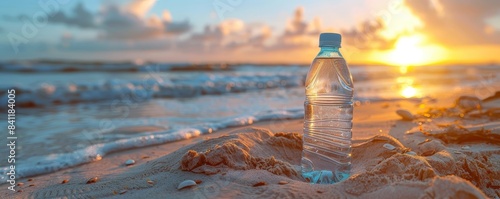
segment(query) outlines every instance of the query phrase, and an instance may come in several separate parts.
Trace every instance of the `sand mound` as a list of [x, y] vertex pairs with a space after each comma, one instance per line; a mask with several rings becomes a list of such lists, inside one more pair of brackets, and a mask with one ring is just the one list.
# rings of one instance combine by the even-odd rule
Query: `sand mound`
[[[412, 149], [390, 136], [377, 136], [354, 145], [353, 152], [354, 175], [346, 181], [331, 185], [314, 185], [304, 182], [297, 170], [301, 152], [301, 135], [294, 133], [273, 133], [263, 129], [244, 129], [229, 135], [207, 140], [181, 149], [169, 155], [131, 169], [127, 172], [116, 176], [102, 176], [100, 181], [94, 184], [54, 185], [37, 191], [31, 196], [49, 198], [65, 196], [91, 197], [91, 198], [120, 196], [120, 192], [126, 191], [127, 197], [164, 197], [166, 193], [173, 198], [218, 198], [222, 196], [232, 198], [249, 196], [267, 198], [330, 198], [334, 196], [341, 198], [351, 197], [370, 198], [461, 198], [486, 198], [485, 193], [492, 197], [498, 194], [498, 165], [500, 158], [498, 151], [471, 153], [467, 155], [451, 153], [449, 149], [437, 140], [418, 145], [440, 150], [429, 156], [407, 155]], [[199, 180], [203, 183], [193, 187], [177, 191], [177, 185], [186, 179]], [[391, 144], [396, 148], [392, 150], [383, 147], [384, 144]], [[416, 148], [418, 153], [422, 149]], [[287, 184], [281, 185], [284, 180]]]
[[[252, 137], [241, 135], [235, 135], [233, 139], [228, 139], [202, 152], [198, 152], [194, 150], [190, 150], [182, 157], [181, 164], [182, 171], [191, 171], [196, 173], [215, 174], [226, 168], [238, 170], [243, 170], [258, 169], [265, 170], [277, 175], [285, 175], [290, 177], [298, 175], [298, 172], [288, 163], [275, 158], [275, 156], [263, 157], [259, 157], [260, 154], [255, 152], [262, 151], [255, 148], [264, 148], [275, 151], [279, 151], [279, 148], [286, 148], [301, 149], [301, 138], [297, 133], [291, 134], [278, 133], [275, 135], [268, 131], [255, 129], [259, 135]], [[280, 157], [283, 154], [275, 154]], [[253, 146], [253, 150], [248, 146]]]
[[464, 180], [458, 177], [454, 176], [446, 176], [444, 177], [440, 177], [434, 178], [431, 182], [431, 186], [425, 190], [425, 193], [419, 198], [487, 198], [480, 190], [473, 188], [470, 182]]

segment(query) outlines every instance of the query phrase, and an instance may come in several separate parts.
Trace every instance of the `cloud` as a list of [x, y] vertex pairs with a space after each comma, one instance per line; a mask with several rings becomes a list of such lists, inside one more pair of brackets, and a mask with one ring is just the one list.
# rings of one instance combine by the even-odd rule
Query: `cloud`
[[74, 8], [71, 15], [68, 15], [61, 11], [50, 14], [49, 15], [49, 22], [57, 24], [62, 24], [70, 26], [73, 26], [81, 28], [96, 28], [97, 25], [94, 17], [92, 13], [86, 10], [82, 3], [80, 1]]
[[[329, 29], [323, 28], [319, 18], [314, 18], [310, 21], [306, 21], [304, 17], [304, 8], [298, 7], [287, 23], [286, 29], [280, 34], [274, 37], [272, 29], [266, 24], [256, 23], [246, 23], [239, 19], [227, 19], [215, 25], [206, 25], [203, 31], [194, 33], [182, 40], [162, 40], [163, 36], [169, 34], [179, 34], [189, 31], [190, 27], [188, 22], [172, 22], [172, 16], [168, 11], [164, 11], [161, 18], [155, 15], [144, 17], [151, 6], [152, 1], [134, 1], [131, 5], [136, 5], [132, 7], [128, 6], [107, 5], [101, 10], [100, 35], [98, 41], [77, 41], [71, 36], [63, 36], [61, 40], [61, 47], [74, 50], [110, 50], [123, 48], [128, 50], [147, 49], [174, 49], [180, 52], [196, 52], [201, 51], [214, 53], [233, 52], [241, 50], [254, 51], [274, 51], [304, 49], [317, 49], [319, 34]], [[362, 49], [387, 48], [393, 44], [394, 40], [387, 40], [380, 36], [379, 32], [385, 28], [383, 24], [379, 22], [372, 23], [364, 22], [359, 26], [342, 32], [344, 43], [351, 44]], [[127, 40], [124, 44], [113, 42]], [[130, 10], [135, 7], [137, 10]], [[146, 5], [141, 5], [142, 2]]]
[[99, 36], [102, 38], [118, 40], [123, 39], [148, 39], [161, 37], [171, 35], [176, 35], [185, 33], [189, 31], [191, 27], [189, 22], [173, 22], [169, 12], [164, 10], [163, 19], [155, 15], [148, 18], [145, 17], [145, 13], [151, 6], [151, 1], [136, 0], [130, 5], [135, 5], [137, 10], [131, 9], [130, 6], [123, 8], [116, 5], [110, 5], [104, 8], [101, 14], [102, 20], [101, 29], [103, 30]]
[[[362, 49], [385, 49], [392, 46], [395, 39], [387, 39], [379, 35], [386, 27], [380, 22], [362, 22], [356, 27], [347, 30], [343, 30], [323, 27], [320, 18], [305, 19], [303, 7], [296, 8], [289, 18], [285, 30], [277, 32], [265, 23], [257, 23], [245, 22], [239, 19], [227, 19], [217, 24], [211, 25], [206, 25], [202, 31], [192, 32], [189, 22], [175, 21], [168, 10], [164, 10], [160, 16], [149, 12], [155, 1], [151, 0], [134, 0], [129, 5], [105, 4], [98, 12], [91, 14], [80, 3], [74, 8], [72, 13], [59, 15], [57, 23], [66, 24], [77, 19], [88, 22], [86, 23], [78, 23], [78, 27], [97, 31], [97, 37], [93, 38], [80, 39], [77, 34], [69, 32], [62, 32], [58, 43], [44, 44], [45, 43], [36, 44], [32, 42], [30, 46], [37, 45], [45, 49], [52, 49], [52, 54], [78, 52], [112, 54], [137, 52], [151, 50], [172, 55], [178, 55], [190, 60], [189, 56], [196, 52], [198, 57], [209, 60], [235, 60], [242, 57], [249, 59], [259, 56], [258, 60], [266, 59], [271, 61], [277, 59], [302, 60], [311, 56], [317, 51], [319, 34], [328, 31], [341, 32], [343, 36], [343, 44], [349, 44]], [[137, 56], [149, 56], [153, 51], [146, 53], [138, 53]], [[174, 37], [185, 33], [190, 33], [185, 37]], [[124, 56], [123, 59], [130, 58]]]
[[129, 5], [128, 4], [125, 8], [128, 12], [135, 15], [143, 18], [146, 14], [152, 7], [155, 4], [156, 0], [134, 0], [136, 1], [132, 1]]
[[321, 22], [319, 18], [315, 18], [312, 22], [308, 23], [305, 20], [303, 15], [304, 11], [303, 7], [298, 7], [294, 12], [293, 17], [289, 21], [285, 30], [283, 34], [278, 37], [275, 44], [269, 48], [272, 50], [287, 49], [296, 48], [317, 46], [318, 42], [319, 35], [322, 31]]
[[169, 11], [165, 10], [163, 12], [163, 18], [158, 17], [156, 14], [146, 18], [146, 14], [156, 2], [153, 0], [135, 0], [125, 7], [121, 7], [112, 4], [104, 8], [104, 11], [101, 13], [102, 17], [102, 26], [103, 32], [100, 36], [103, 38], [112, 39], [128, 39], [132, 40], [137, 39], [146, 39], [157, 38], [165, 36], [182, 34], [187, 32], [192, 28], [188, 21], [180, 22], [173, 22]]
[[[85, 8], [81, 2], [78, 2], [69, 15], [60, 10], [56, 12], [47, 13], [48, 18], [48, 22], [54, 24], [59, 24], [76, 27], [84, 29], [90, 29], [99, 27], [96, 22], [96, 18], [93, 13], [92, 13]], [[3, 15], [4, 20], [8, 20], [24, 22], [23, 20], [30, 19], [33, 17], [29, 15], [21, 14], [22, 15], [15, 16]]]
[[[77, 3], [69, 15], [61, 11], [49, 14], [49, 22], [55, 24], [62, 24], [68, 26], [72, 26], [84, 29], [92, 29], [98, 32], [99, 38], [103, 39], [122, 40], [134, 40], [151, 39], [174, 35], [179, 35], [188, 32], [191, 28], [189, 21], [178, 22], [174, 22], [168, 10], [163, 10], [163, 18], [153, 15], [146, 17], [147, 13], [155, 3], [155, 0], [134, 0], [129, 4], [124, 6], [120, 6], [116, 4], [110, 4], [104, 5], [103, 9], [97, 13], [92, 13], [85, 8], [81, 2]], [[26, 15], [20, 15], [17, 19], [30, 18]], [[3, 16], [7, 19], [16, 19], [16, 17]]]
[[272, 33], [271, 29], [267, 25], [257, 24], [245, 24], [242, 20], [236, 19], [227, 19], [215, 26], [205, 26], [204, 31], [200, 33], [194, 33], [187, 39], [177, 44], [181, 47], [191, 50], [201, 49], [202, 50], [233, 50], [245, 48], [249, 48], [262, 47], [267, 40], [271, 37]]
[[361, 50], [368, 49], [374, 49], [383, 50], [392, 48], [400, 35], [398, 35], [393, 38], [386, 38], [381, 35], [381, 32], [385, 30], [386, 28], [385, 24], [381, 20], [377, 20], [373, 22], [369, 21], [364, 21], [357, 26], [359, 27], [354, 27], [349, 30], [341, 30], [342, 38], [342, 43], [353, 46]]
[[295, 11], [293, 16], [289, 21], [283, 34], [278, 37], [276, 43], [268, 49], [273, 50], [300, 48], [317, 48], [319, 36], [322, 32], [338, 32], [342, 34], [342, 44], [353, 46], [360, 50], [373, 49], [387, 49], [392, 48], [397, 38], [386, 38], [381, 35], [381, 33], [386, 27], [380, 19], [374, 22], [366, 21], [361, 22], [358, 26], [345, 30], [330, 28], [324, 28], [321, 23], [320, 19], [316, 17], [312, 21], [308, 22], [304, 19], [304, 10], [302, 7], [298, 7]]
[[154, 0], [134, 0], [129, 5], [122, 7], [112, 4], [105, 7], [101, 14], [102, 18], [102, 30], [105, 30], [99, 35], [102, 38], [117, 40], [124, 39], [132, 40], [137, 39], [146, 39], [157, 38], [172, 35], [177, 35], [185, 33], [191, 29], [191, 25], [187, 21], [181, 22], [173, 22], [169, 11], [165, 10], [163, 12], [163, 19], [156, 15], [146, 17], [147, 12], [151, 9], [155, 2]]
[[416, 1], [406, 0], [405, 4], [415, 16], [419, 18], [423, 23], [423, 27], [418, 30], [423, 32], [431, 41], [442, 44], [455, 46], [466, 45], [500, 44], [500, 32], [489, 25], [486, 21], [488, 18], [500, 15], [500, 1], [496, 0], [483, 0], [477, 1], [457, 0], [426, 0]]

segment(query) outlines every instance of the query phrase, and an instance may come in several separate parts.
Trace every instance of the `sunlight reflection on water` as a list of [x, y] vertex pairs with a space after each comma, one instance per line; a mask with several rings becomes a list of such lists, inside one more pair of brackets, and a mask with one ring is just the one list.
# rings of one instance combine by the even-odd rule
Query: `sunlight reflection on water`
[[422, 95], [421, 91], [414, 85], [414, 79], [411, 77], [404, 76], [402, 77], [398, 77], [396, 81], [399, 86], [400, 89], [399, 92], [402, 97], [408, 98], [417, 97], [421, 97]]

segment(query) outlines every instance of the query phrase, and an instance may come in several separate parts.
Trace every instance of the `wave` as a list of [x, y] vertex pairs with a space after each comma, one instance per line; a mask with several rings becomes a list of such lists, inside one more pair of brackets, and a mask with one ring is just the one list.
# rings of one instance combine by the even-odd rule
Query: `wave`
[[[88, 62], [59, 62], [50, 61], [48, 62], [22, 62], [6, 63], [0, 64], [0, 71], [8, 72], [31, 73], [38, 73], [61, 72], [81, 72], [90, 71], [97, 72], [95, 71], [106, 72], [133, 71], [135, 72], [140, 71], [147, 71], [149, 66], [151, 65], [137, 64], [125, 62], [121, 63], [110, 63]], [[154, 64], [155, 68], [156, 68], [162, 71], [168, 71], [173, 69], [191, 68], [198, 65], [184, 64]], [[199, 65], [200, 71], [204, 68], [208, 69], [212, 67], [215, 71], [218, 67], [215, 65], [210, 65]]]
[[265, 67], [284, 66], [300, 66], [298, 65], [270, 65], [248, 64], [216, 64], [206, 63], [202, 64], [182, 63], [144, 63], [122, 62], [118, 63], [102, 62], [77, 62], [49, 61], [35, 62], [22, 62], [0, 63], [0, 71], [22, 73], [41, 73], [60, 72], [64, 73], [73, 72], [85, 72], [89, 71], [94, 72], [148, 72], [152, 66], [159, 71], [232, 71], [245, 66], [259, 67], [261, 66]]
[[[82, 164], [100, 160], [104, 156], [113, 152], [148, 146], [162, 144], [175, 141], [192, 138], [203, 134], [207, 134], [220, 129], [248, 125], [258, 121], [266, 121], [284, 119], [295, 119], [302, 118], [304, 113], [302, 109], [289, 109], [287, 110], [271, 110], [252, 115], [248, 115], [224, 120], [217, 122], [201, 124], [193, 127], [161, 132], [144, 132], [141, 136], [113, 141], [106, 143], [95, 144], [72, 152], [59, 154], [50, 154], [42, 156], [38, 156], [25, 159], [16, 165], [16, 176], [22, 178], [49, 173]], [[0, 169], [4, 173], [8, 172], [8, 167], [4, 167]], [[0, 179], [5, 179], [4, 174]], [[3, 180], [1, 182], [7, 182]]]
[[40, 83], [37, 87], [19, 86], [1, 88], [0, 93], [0, 107], [6, 107], [7, 99], [8, 95], [7, 90], [13, 88], [16, 90], [16, 106], [27, 107], [41, 106], [53, 104], [78, 103], [79, 102], [120, 99], [126, 98], [135, 101], [142, 101], [154, 98], [184, 98], [195, 97], [203, 95], [210, 95], [243, 92], [262, 89], [295, 87], [302, 86], [305, 76], [292, 73], [270, 74], [263, 73], [251, 74], [228, 74], [220, 73], [218, 74], [193, 74], [188, 78], [176, 78], [166, 79], [156, 76], [151, 76], [147, 79], [133, 80], [113, 79], [102, 82], [74, 83], [54, 84], [56, 83]]

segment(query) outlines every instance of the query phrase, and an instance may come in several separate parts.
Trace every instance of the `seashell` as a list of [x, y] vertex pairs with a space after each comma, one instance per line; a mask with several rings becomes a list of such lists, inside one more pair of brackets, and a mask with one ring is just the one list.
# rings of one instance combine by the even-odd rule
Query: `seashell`
[[180, 190], [184, 188], [193, 186], [197, 185], [195, 181], [191, 180], [186, 180], [182, 182], [178, 185], [177, 189]]
[[278, 184], [282, 185], [290, 183], [287, 181], [279, 181]]
[[127, 166], [135, 164], [135, 160], [131, 159], [129, 159], [125, 161], [125, 165]]
[[123, 189], [125, 190], [121, 190], [119, 193], [119, 194], [123, 194], [127, 192], [127, 190]]
[[389, 150], [394, 150], [396, 147], [390, 144], [387, 143], [383, 145], [383, 147]]
[[66, 179], [65, 179], [60, 183], [63, 184], [68, 183], [70, 181]]
[[98, 177], [94, 177], [92, 178], [91, 178], [88, 180], [86, 184], [90, 184], [95, 183], [99, 181], [99, 178]]
[[400, 109], [395, 112], [398, 114], [401, 118], [402, 116], [402, 120], [409, 121], [411, 121], [415, 119], [415, 116], [408, 111], [403, 109]]
[[267, 185], [267, 183], [263, 181], [259, 181], [261, 182], [258, 182], [252, 186], [255, 187]]

